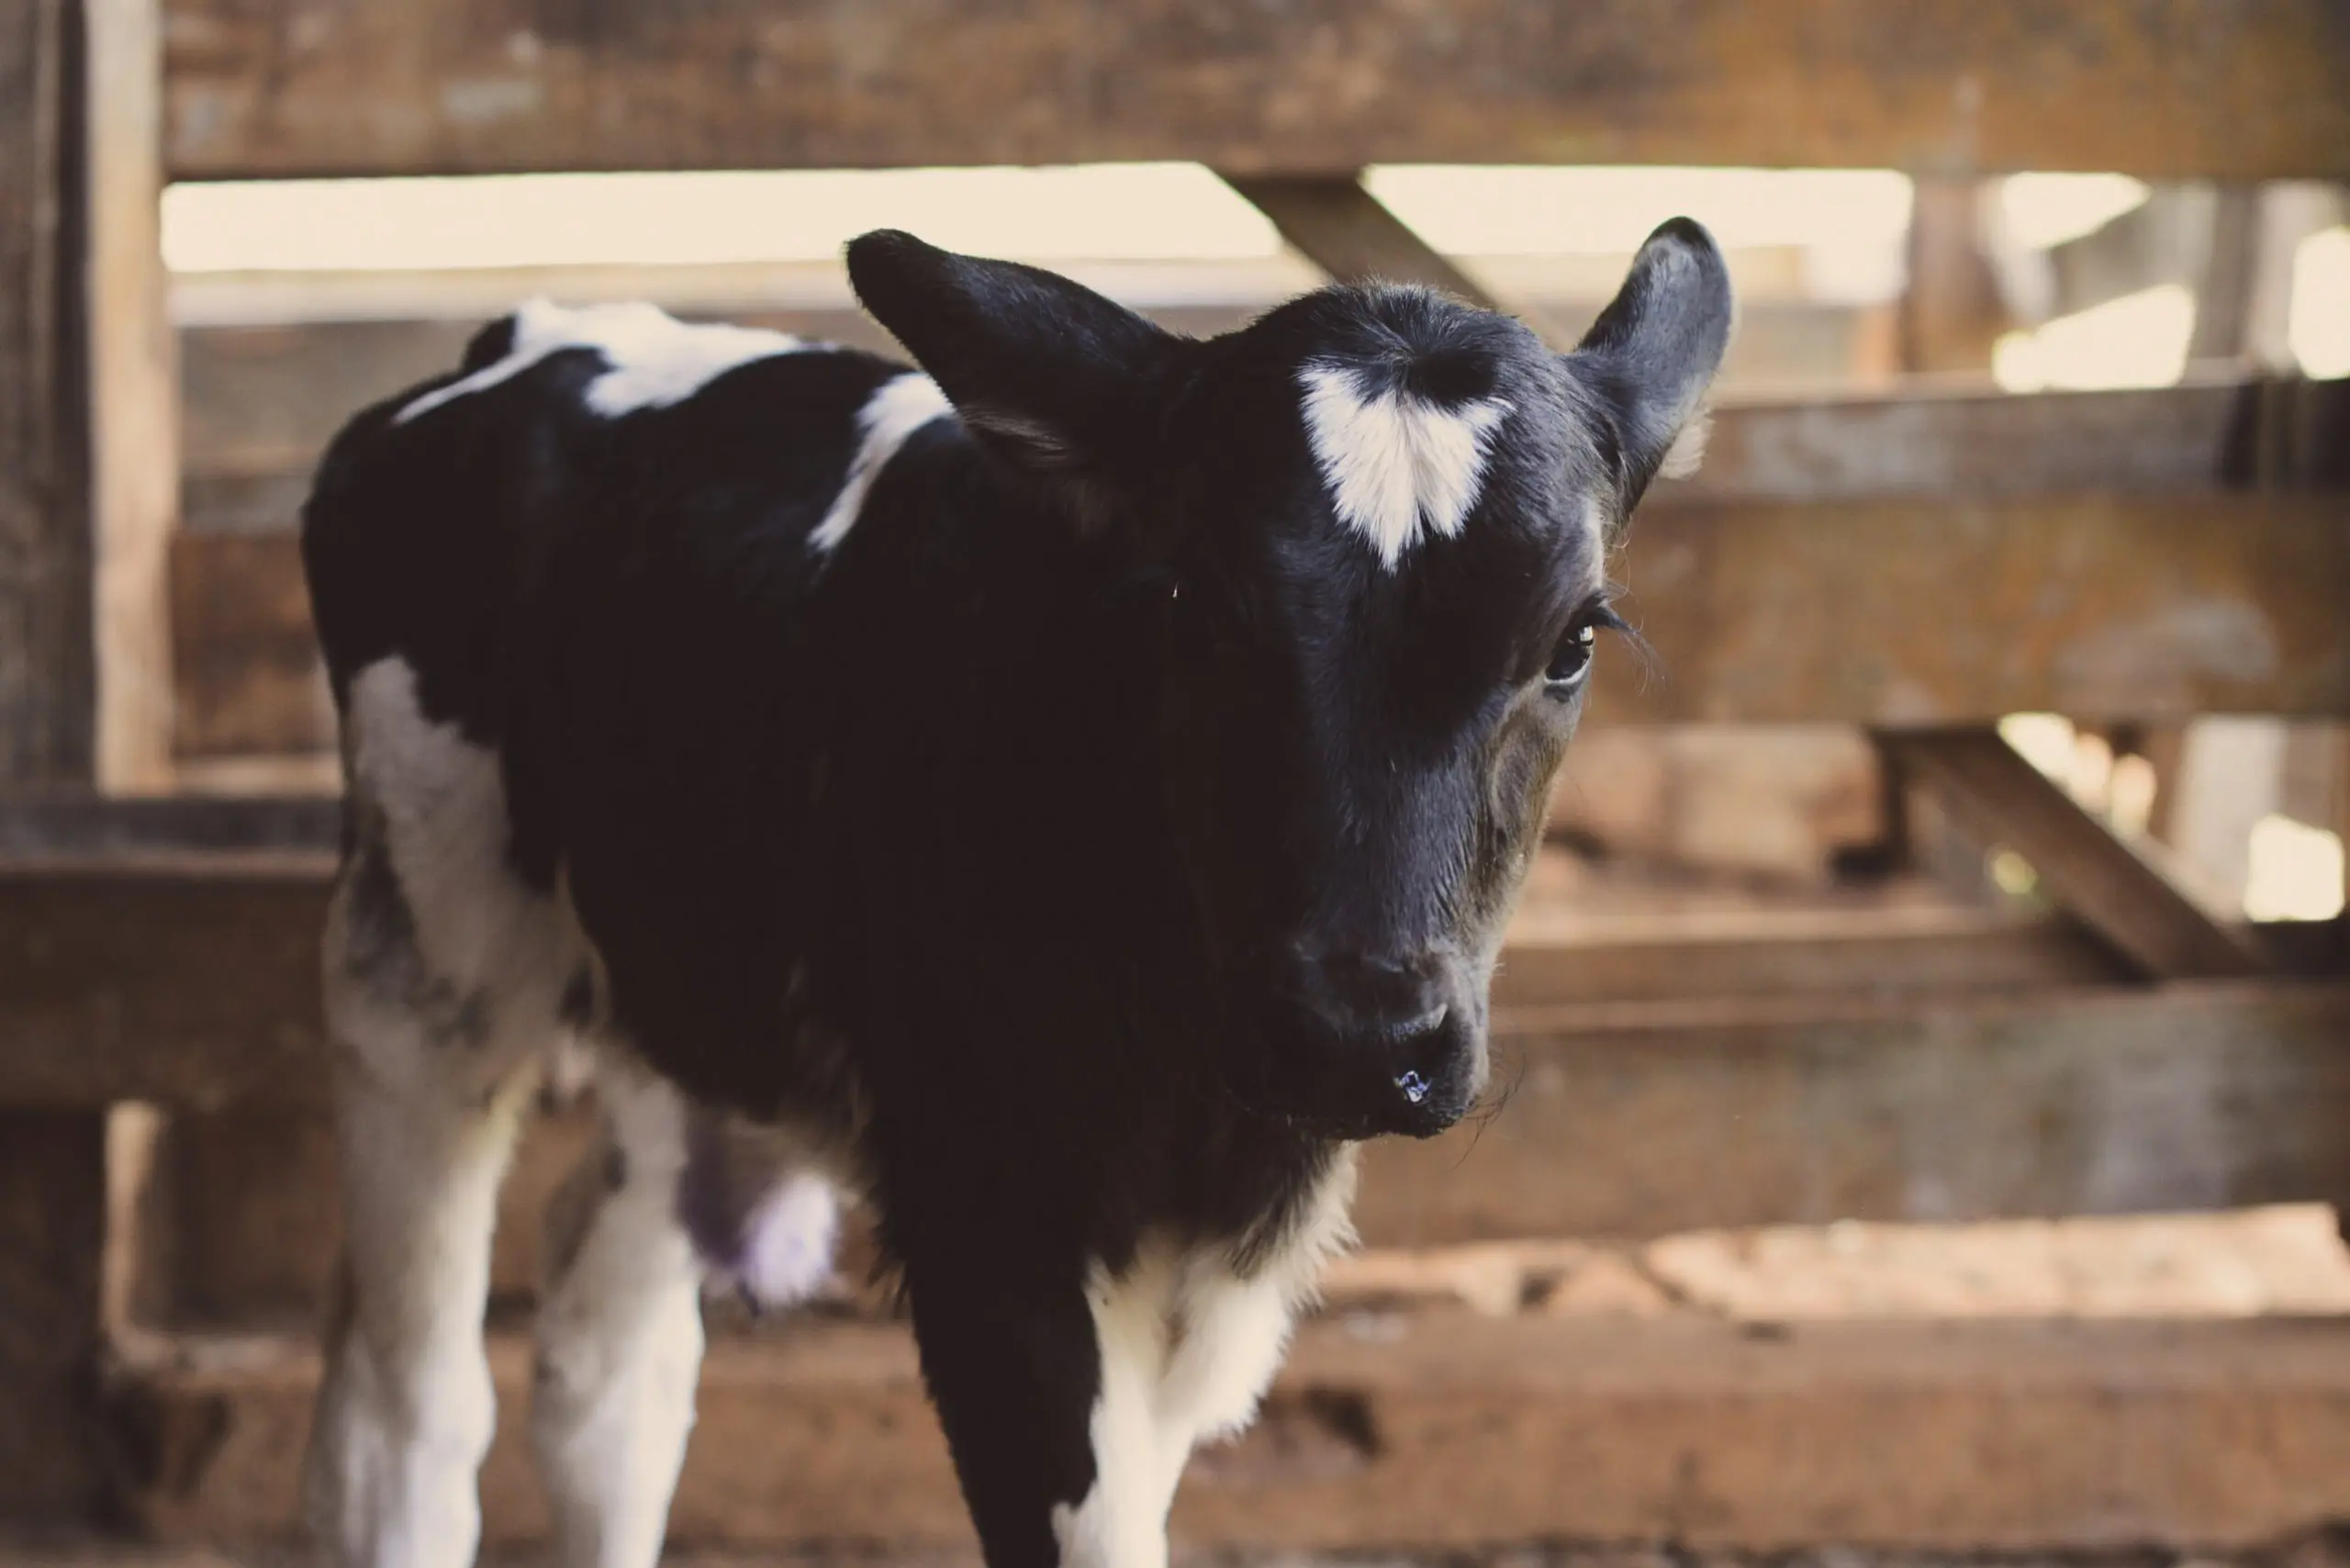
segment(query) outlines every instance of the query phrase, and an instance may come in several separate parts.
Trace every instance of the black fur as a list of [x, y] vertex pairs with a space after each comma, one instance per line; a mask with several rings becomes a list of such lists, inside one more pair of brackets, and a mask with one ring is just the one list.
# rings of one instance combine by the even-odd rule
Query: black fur
[[[1544, 675], [1604, 612], [1587, 504], [1620, 521], [1719, 357], [1729, 300], [1712, 244], [1694, 226], [1661, 235], [1585, 354], [1554, 357], [1516, 323], [1414, 290], [1326, 289], [1207, 343], [1173, 338], [1060, 277], [875, 234], [850, 250], [856, 287], [964, 415], [923, 426], [883, 470], [837, 552], [808, 547], [856, 451], [856, 412], [899, 366], [856, 352], [811, 352], [745, 364], [677, 405], [603, 419], [579, 400], [603, 360], [576, 349], [399, 424], [417, 390], [360, 416], [333, 445], [308, 514], [304, 550], [338, 698], [364, 666], [394, 654], [414, 666], [426, 711], [499, 753], [509, 790], [514, 869], [543, 890], [564, 877], [609, 983], [592, 1000], [657, 1069], [708, 1103], [855, 1133], [890, 1253], [902, 1268], [930, 1378], [991, 1563], [1051, 1562], [1050, 1505], [1082, 1497], [1094, 1473], [1085, 1427], [1100, 1378], [1080, 1286], [1090, 1264], [1119, 1269], [1148, 1232], [1228, 1245], [1247, 1267], [1281, 1243], [1347, 1139], [1450, 1126], [1482, 1083], [1487, 973], [1583, 689]], [[1330, 360], [1440, 407], [1500, 397], [1516, 410], [1491, 451], [1481, 502], [1459, 537], [1425, 539], [1393, 573], [1336, 521], [1299, 412], [1300, 366]], [[471, 369], [498, 360], [513, 330], [493, 326], [468, 353]]]

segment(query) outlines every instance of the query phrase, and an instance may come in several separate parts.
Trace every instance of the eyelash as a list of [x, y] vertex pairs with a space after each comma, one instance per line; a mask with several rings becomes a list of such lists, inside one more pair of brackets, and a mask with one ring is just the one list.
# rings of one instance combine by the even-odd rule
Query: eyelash
[[1577, 615], [1552, 651], [1543, 673], [1547, 688], [1559, 695], [1580, 688], [1587, 677], [1593, 658], [1597, 631], [1604, 628], [1628, 635], [1634, 634], [1628, 623], [1615, 610], [1610, 601], [1602, 599]]

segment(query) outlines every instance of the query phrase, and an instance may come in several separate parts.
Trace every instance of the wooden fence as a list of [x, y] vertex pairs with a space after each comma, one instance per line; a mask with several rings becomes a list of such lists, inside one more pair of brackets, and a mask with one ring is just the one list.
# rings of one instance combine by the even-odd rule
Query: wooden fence
[[[1355, 177], [1371, 162], [1673, 162], [1893, 167], [1947, 183], [2009, 170], [2115, 170], [2154, 178], [2350, 179], [2350, 6], [2340, 0], [1686, 0], [1548, 6], [1483, 0], [1256, 6], [1185, 0], [627, 6], [444, 0], [371, 6], [296, 0], [0, 0], [0, 1516], [91, 1518], [108, 1505], [185, 1535], [248, 1517], [191, 1466], [220, 1386], [182, 1370], [99, 1400], [92, 1382], [127, 1314], [309, 1305], [317, 1267], [224, 1283], [107, 1180], [107, 1108], [137, 1101], [170, 1114], [144, 1193], [170, 1193], [186, 1243], [278, 1230], [321, 1249], [316, 936], [334, 820], [320, 800], [218, 801], [170, 794], [183, 769], [223, 756], [316, 755], [330, 743], [288, 510], [332, 397], [254, 442], [235, 400], [271, 398], [270, 363], [332, 364], [337, 384], [373, 391], [447, 353], [448, 327], [416, 322], [189, 335], [190, 466], [181, 491], [177, 372], [153, 215], [162, 180], [588, 169], [752, 168], [1188, 158], [1219, 167], [1324, 269], [1476, 286], [1371, 200]], [[1598, 701], [1642, 722], [1864, 724], [1915, 788], [2035, 866], [2058, 907], [2037, 918], [1855, 914], [1522, 933], [1502, 976], [1502, 1047], [1522, 1087], [1491, 1129], [1374, 1154], [1361, 1218], [1375, 1243], [1425, 1245], [1544, 1234], [1632, 1238], [1703, 1226], [2123, 1212], [2350, 1197], [2350, 946], [2341, 924], [2260, 933], [2217, 919], [2007, 749], [1988, 724], [2019, 709], [2135, 727], [2219, 712], [2350, 718], [2350, 390], [2221, 367], [2163, 390], [2013, 397], [1942, 382], [1876, 398], [1726, 408], [1704, 474], [1645, 510], [1623, 569], [1668, 677], [1643, 687], [1609, 668]], [[2087, 1540], [2057, 1504], [2014, 1539]], [[1617, 1515], [1534, 1512], [1510, 1526], [1558, 1534]], [[249, 1429], [227, 1449], [260, 1474], [276, 1454]], [[2167, 1471], [2143, 1481], [2148, 1529], [2162, 1529]], [[2350, 1468], [2350, 1391], [2323, 1407]]]

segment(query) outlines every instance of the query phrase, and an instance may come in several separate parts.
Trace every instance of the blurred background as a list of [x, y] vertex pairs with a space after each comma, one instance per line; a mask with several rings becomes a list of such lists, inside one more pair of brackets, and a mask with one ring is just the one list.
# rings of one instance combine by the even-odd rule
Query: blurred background
[[[1571, 347], [1656, 222], [1687, 213], [1725, 246], [1742, 304], [1704, 469], [1654, 487], [1616, 570], [1654, 659], [1606, 655], [1495, 991], [1502, 1103], [1444, 1140], [1371, 1151], [1360, 1213], [1363, 1238], [1250, 1436], [1197, 1460], [1175, 1515], [1180, 1561], [1546, 1563], [2350, 1563], [2350, 6], [2338, 0], [1806, 0], [1544, 6], [1484, 0], [588, 4], [583, 0], [0, 0], [0, 1561], [283, 1559], [337, 1225], [314, 950], [336, 831], [334, 734], [293, 537], [320, 446], [354, 409], [451, 366], [479, 323], [526, 298], [630, 299], [887, 350], [847, 291], [841, 246], [875, 226], [1061, 270], [1185, 332], [1218, 332], [1329, 278], [1422, 280], [1513, 311]], [[968, 1538], [903, 1338], [853, 1252], [833, 1298], [782, 1325], [712, 1301], [713, 1351], [672, 1535], [680, 1558], [969, 1562]], [[483, 1487], [493, 1553], [532, 1560], [546, 1530], [522, 1436], [540, 1213], [588, 1146], [595, 1109], [553, 1092], [509, 1186], [491, 1317], [505, 1416]]]

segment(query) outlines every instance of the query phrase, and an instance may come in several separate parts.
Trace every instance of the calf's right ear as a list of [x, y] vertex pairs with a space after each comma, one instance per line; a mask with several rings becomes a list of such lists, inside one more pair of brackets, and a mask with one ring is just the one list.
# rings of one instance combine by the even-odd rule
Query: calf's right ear
[[899, 230], [878, 230], [852, 241], [846, 254], [850, 277], [860, 301], [935, 380], [977, 439], [1013, 465], [1041, 477], [1085, 525], [1102, 521], [1149, 484], [1166, 392], [1192, 345], [1081, 285], [1039, 268], [947, 252]]

